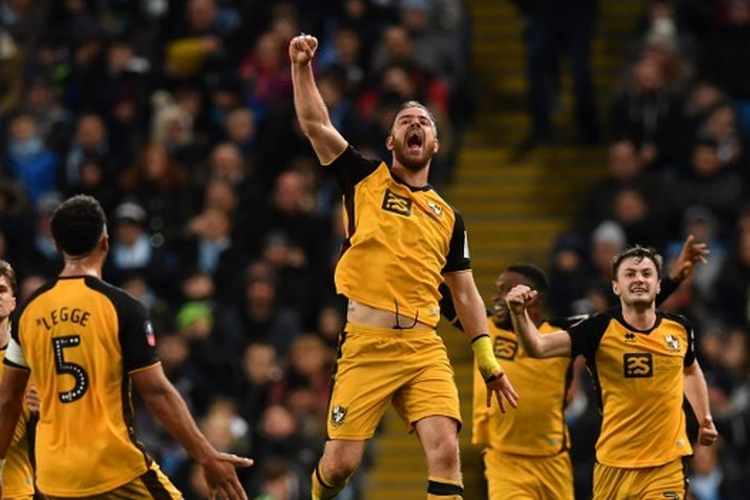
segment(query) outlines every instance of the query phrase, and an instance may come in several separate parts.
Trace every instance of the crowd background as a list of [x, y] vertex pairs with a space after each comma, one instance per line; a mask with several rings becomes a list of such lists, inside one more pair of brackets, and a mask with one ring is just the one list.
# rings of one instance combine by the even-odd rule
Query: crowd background
[[[430, 179], [436, 186], [449, 186], [465, 133], [473, 121], [470, 3], [457, 0], [317, 0], [252, 0], [0, 0], [0, 256], [16, 266], [22, 300], [61, 267], [49, 230], [48, 215], [64, 197], [81, 192], [96, 196], [108, 212], [112, 247], [104, 278], [129, 290], [149, 307], [155, 323], [162, 362], [210, 440], [220, 449], [254, 457], [259, 465], [242, 473], [250, 498], [284, 500], [309, 498], [308, 475], [322, 450], [331, 368], [345, 307], [333, 291], [332, 274], [342, 236], [339, 194], [294, 122], [287, 43], [298, 32], [314, 33], [321, 40], [316, 70], [333, 122], [361, 152], [388, 159], [384, 141], [397, 105], [410, 98], [426, 102], [437, 118], [442, 146]], [[687, 315], [696, 327], [699, 358], [708, 379], [713, 413], [724, 440], [717, 446], [695, 450], [691, 493], [698, 500], [741, 499], [750, 488], [750, 186], [750, 2], [746, 0], [643, 1], [644, 13], [627, 49], [621, 82], [605, 114], [584, 105], [579, 111], [582, 129], [585, 144], [603, 143], [610, 149], [608, 170], [586, 196], [569, 232], [559, 236], [546, 267], [551, 277], [550, 314], [560, 316], [598, 311], [614, 302], [609, 290], [609, 261], [615, 253], [631, 243], [650, 244], [672, 259], [688, 232], [711, 244], [711, 258], [663, 307]], [[185, 452], [140, 411], [135, 425], [142, 440], [189, 499], [199, 497], [206, 488]], [[572, 392], [569, 411], [579, 492], [587, 491], [597, 416], [586, 380]], [[366, 469], [341, 497], [358, 500], [366, 488]], [[562, 3], [596, 9], [595, 1], [567, 0]], [[531, 147], [553, 141], [546, 135]], [[543, 9], [550, 1], [528, 2]]]

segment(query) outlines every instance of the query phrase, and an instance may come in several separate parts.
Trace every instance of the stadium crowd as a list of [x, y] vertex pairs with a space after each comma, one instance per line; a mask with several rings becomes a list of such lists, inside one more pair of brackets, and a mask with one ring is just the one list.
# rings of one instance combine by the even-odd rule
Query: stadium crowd
[[[154, 319], [163, 366], [216, 448], [254, 457], [258, 466], [241, 472], [251, 498], [285, 500], [309, 497], [309, 476], [323, 445], [331, 370], [344, 306], [333, 290], [332, 273], [341, 242], [341, 207], [334, 183], [321, 169], [295, 122], [286, 45], [299, 32], [317, 33], [321, 41], [316, 72], [334, 124], [360, 152], [388, 157], [383, 141], [399, 103], [414, 98], [427, 104], [438, 119], [442, 148], [433, 165], [433, 183], [447, 185], [473, 111], [470, 72], [471, 21], [468, 3], [457, 0], [319, 0], [312, 11], [304, 0], [1, 0], [0, 17], [0, 257], [14, 264], [21, 284], [20, 300], [56, 273], [60, 265], [47, 223], [50, 212], [69, 194], [95, 195], [108, 213], [112, 246], [104, 278], [126, 289], [147, 304]], [[697, 500], [745, 499], [750, 480], [750, 145], [750, 3], [746, 0], [658, 0], [648, 2], [627, 54], [628, 63], [608, 117], [609, 173], [590, 189], [570, 232], [560, 236], [550, 256], [550, 310], [557, 316], [594, 312], [614, 304], [609, 290], [611, 257], [630, 243], [647, 244], [674, 258], [688, 232], [711, 244], [711, 258], [663, 307], [687, 315], [697, 328], [698, 355], [709, 382], [713, 414], [723, 439], [720, 446], [698, 447], [692, 462], [692, 494]], [[199, 497], [206, 488], [184, 451], [143, 412], [135, 423], [140, 437], [187, 498]], [[591, 389], [584, 384], [573, 394], [568, 412], [579, 484], [586, 485], [597, 415]], [[341, 498], [360, 499], [367, 474], [359, 474]]]

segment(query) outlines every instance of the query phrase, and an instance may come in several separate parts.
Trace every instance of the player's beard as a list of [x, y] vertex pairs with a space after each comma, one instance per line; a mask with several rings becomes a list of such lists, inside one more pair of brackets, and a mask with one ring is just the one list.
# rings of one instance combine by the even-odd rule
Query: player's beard
[[428, 151], [431, 151], [425, 146], [423, 146], [423, 152], [417, 157], [405, 155], [403, 149], [404, 148], [403, 144], [397, 144], [393, 151], [394, 158], [403, 166], [408, 170], [414, 172], [418, 172], [428, 167], [432, 156]]

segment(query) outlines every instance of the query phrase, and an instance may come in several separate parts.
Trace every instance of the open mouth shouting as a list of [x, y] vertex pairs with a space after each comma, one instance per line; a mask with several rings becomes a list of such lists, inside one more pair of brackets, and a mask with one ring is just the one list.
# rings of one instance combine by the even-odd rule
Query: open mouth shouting
[[421, 130], [418, 128], [412, 128], [407, 132], [406, 139], [406, 145], [408, 151], [417, 153], [421, 151], [423, 145], [424, 139]]

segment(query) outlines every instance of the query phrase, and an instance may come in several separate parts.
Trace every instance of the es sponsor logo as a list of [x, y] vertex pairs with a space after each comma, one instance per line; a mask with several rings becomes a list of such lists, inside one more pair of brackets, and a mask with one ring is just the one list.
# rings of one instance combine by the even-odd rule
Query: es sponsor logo
[[624, 353], [623, 358], [624, 378], [648, 378], [653, 376], [653, 359], [651, 353]]

